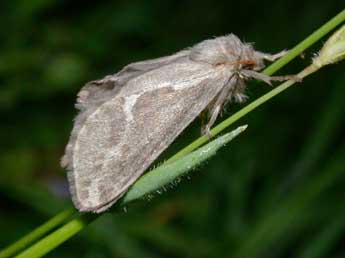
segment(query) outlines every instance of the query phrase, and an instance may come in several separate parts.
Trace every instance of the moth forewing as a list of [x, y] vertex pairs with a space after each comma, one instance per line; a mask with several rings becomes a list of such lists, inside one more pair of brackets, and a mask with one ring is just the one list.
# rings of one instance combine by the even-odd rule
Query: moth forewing
[[86, 120], [78, 132], [73, 150], [73, 163], [69, 176], [73, 200], [79, 210], [101, 212], [114, 203], [157, 157], [177, 136], [207, 105], [210, 100], [214, 98], [224, 85], [227, 71], [223, 69], [216, 69], [208, 64], [196, 64], [184, 61], [183, 63], [174, 63], [146, 73], [131, 80], [121, 89], [117, 95], [100, 105]]
[[[79, 92], [78, 107], [82, 110], [75, 120], [75, 124], [61, 165], [68, 167], [68, 176], [73, 202], [80, 211], [102, 212], [114, 204], [151, 164], [172, 142], [206, 107], [212, 113], [207, 128], [211, 126], [225, 102], [231, 100], [238, 101], [243, 99], [244, 86], [243, 81], [244, 71], [255, 70], [263, 67], [263, 60], [269, 55], [255, 51], [251, 45], [243, 43], [233, 34], [202, 42], [191, 48], [166, 57], [134, 63], [127, 66], [117, 74], [106, 77], [102, 80], [89, 83]], [[250, 64], [253, 66], [244, 70], [243, 64]], [[215, 103], [216, 107], [208, 104]]]

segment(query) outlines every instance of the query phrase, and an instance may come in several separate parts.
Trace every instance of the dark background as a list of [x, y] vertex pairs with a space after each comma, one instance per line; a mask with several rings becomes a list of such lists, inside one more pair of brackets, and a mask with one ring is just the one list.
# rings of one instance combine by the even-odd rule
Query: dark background
[[[130, 62], [167, 55], [205, 39], [233, 32], [245, 41], [254, 42], [257, 49], [272, 53], [292, 47], [343, 9], [343, 1], [308, 0], [242, 1], [97, 1], [89, 2], [36, 0], [32, 1], [14, 0], [1, 2], [0, 12], [0, 88], [0, 248], [10, 244], [71, 204], [68, 195], [65, 172], [59, 167], [59, 160], [64, 151], [76, 112], [74, 105], [76, 93], [84, 83], [115, 72]], [[324, 69], [270, 101], [241, 120], [236, 125], [249, 124], [248, 130], [190, 176], [174, 189], [149, 201], [145, 200], [129, 206], [127, 212], [104, 215], [84, 231], [55, 250], [48, 257], [248, 257], [344, 257], [345, 217], [344, 186], [345, 180], [345, 144], [344, 137], [345, 87], [344, 62]], [[199, 136], [200, 121], [195, 121], [160, 159], [166, 158]], [[323, 40], [305, 53], [305, 59], [299, 57], [282, 70], [278, 74], [296, 73], [309, 64], [310, 59], [322, 44]], [[263, 83], [250, 82], [247, 92], [251, 101], [271, 89]], [[223, 119], [241, 107], [234, 105], [227, 108]]]

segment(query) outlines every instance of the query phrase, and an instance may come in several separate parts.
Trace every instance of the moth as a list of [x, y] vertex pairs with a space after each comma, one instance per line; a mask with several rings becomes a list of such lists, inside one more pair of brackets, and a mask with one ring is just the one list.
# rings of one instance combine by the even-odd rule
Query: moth
[[78, 211], [99, 213], [106, 210], [115, 203], [150, 165], [196, 117], [202, 114], [208, 120], [202, 127], [202, 132], [211, 137], [210, 129], [226, 103], [231, 101], [241, 103], [246, 99], [245, 93], [246, 81], [253, 78], [269, 83], [273, 80], [286, 79], [282, 77], [271, 77], [257, 72], [264, 68], [264, 60], [273, 61], [284, 55], [286, 51], [275, 54], [270, 54], [256, 51], [252, 44], [243, 42], [233, 34], [203, 41], [189, 48], [168, 56], [129, 64], [117, 73], [86, 84], [78, 94], [76, 106], [80, 111], [75, 119], [74, 126], [61, 163], [68, 171], [68, 178], [72, 199]]

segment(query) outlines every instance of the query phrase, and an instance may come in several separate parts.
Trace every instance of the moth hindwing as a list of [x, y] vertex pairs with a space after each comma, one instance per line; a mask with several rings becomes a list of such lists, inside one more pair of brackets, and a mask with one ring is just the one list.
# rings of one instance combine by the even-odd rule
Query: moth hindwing
[[202, 112], [207, 113], [208, 122], [204, 127], [204, 132], [208, 134], [211, 126], [215, 121], [224, 104], [229, 101], [242, 102], [245, 98], [245, 80], [253, 77], [269, 82], [271, 78], [260, 74], [256, 71], [264, 68], [263, 59], [274, 60], [283, 54], [272, 55], [255, 51], [251, 44], [242, 43], [234, 34], [203, 41], [188, 49], [169, 56], [130, 64], [114, 75], [107, 76], [103, 79], [86, 84], [79, 92], [76, 106], [81, 110], [76, 118], [69, 142], [66, 147], [66, 151], [61, 163], [63, 167], [67, 167], [70, 190], [74, 204], [81, 211], [103, 212], [114, 204], [151, 164], [194, 119]]

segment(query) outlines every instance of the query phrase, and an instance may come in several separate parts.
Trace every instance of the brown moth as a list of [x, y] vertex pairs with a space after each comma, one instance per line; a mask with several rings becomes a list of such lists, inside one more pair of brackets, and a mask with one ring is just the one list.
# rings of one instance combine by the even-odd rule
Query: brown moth
[[237, 36], [231, 34], [200, 42], [192, 47], [169, 56], [129, 64], [116, 74], [108, 76], [100, 80], [87, 83], [79, 92], [76, 106], [80, 111], [75, 120], [74, 126], [61, 165], [67, 168], [71, 195], [75, 206], [81, 211], [102, 212], [114, 204], [150, 165], [194, 119], [202, 113], [206, 114], [208, 121], [203, 127], [202, 132], [210, 136], [210, 129], [225, 104], [230, 101], [242, 102], [247, 98], [244, 94], [246, 86], [244, 81], [253, 78], [269, 82], [274, 79], [285, 79], [281, 77], [271, 77], [258, 73], [264, 66], [264, 60], [272, 61], [284, 55], [285, 51], [273, 55], [256, 51], [251, 44], [241, 42]]

